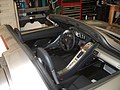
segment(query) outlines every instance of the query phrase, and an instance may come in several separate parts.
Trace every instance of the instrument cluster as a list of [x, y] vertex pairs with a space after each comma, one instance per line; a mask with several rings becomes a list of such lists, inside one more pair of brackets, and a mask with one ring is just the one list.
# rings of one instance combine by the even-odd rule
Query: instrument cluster
[[79, 47], [81, 45], [83, 45], [90, 41], [91, 41], [91, 39], [88, 35], [81, 32], [82, 31], [74, 30], [75, 35], [76, 37], [76, 39], [78, 42]]
[[83, 34], [79, 32], [75, 31], [76, 38], [77, 37], [81, 39], [84, 40], [86, 39], [86, 36]]

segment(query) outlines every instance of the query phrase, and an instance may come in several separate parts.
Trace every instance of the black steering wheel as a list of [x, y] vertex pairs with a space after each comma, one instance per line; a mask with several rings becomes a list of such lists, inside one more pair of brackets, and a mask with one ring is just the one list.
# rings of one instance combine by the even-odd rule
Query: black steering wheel
[[72, 50], [75, 44], [75, 35], [73, 31], [71, 30], [67, 30], [64, 32], [63, 33], [60, 37], [60, 43], [61, 47], [64, 51], [68, 51]]

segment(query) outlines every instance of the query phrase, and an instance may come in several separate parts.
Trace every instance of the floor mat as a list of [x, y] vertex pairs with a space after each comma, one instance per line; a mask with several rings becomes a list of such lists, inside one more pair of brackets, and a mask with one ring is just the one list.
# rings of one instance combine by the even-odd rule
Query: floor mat
[[91, 66], [83, 70], [78, 73], [80, 75], [84, 75], [90, 79], [90, 80], [95, 79], [95, 80], [99, 80], [109, 75], [110, 74], [106, 72], [106, 71], [99, 67]]

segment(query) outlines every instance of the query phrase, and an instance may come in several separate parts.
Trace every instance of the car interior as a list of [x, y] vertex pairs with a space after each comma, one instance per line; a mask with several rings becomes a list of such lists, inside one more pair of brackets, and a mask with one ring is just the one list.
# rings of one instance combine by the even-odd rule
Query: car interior
[[[21, 42], [25, 44], [30, 48], [32, 52], [38, 59], [40, 63], [42, 63], [47, 72], [50, 76], [55, 84], [58, 85], [59, 90], [60, 89], [64, 89], [71, 90], [81, 89], [91, 84], [98, 82], [98, 81], [103, 79], [108, 76], [112, 75], [120, 70], [120, 58], [118, 54], [115, 50], [111, 50], [107, 45], [102, 42], [105, 41], [101, 39], [97, 39], [91, 33], [87, 33], [89, 32], [89, 27], [88, 30], [83, 30], [87, 28], [82, 28], [82, 24], [79, 28], [76, 26], [68, 23], [64, 23], [58, 20], [57, 25], [56, 25], [52, 28], [46, 28], [43, 30], [36, 30], [35, 32], [31, 31], [28, 32], [24, 31], [20, 33], [17, 29], [14, 29], [16, 34], [17, 34]], [[52, 21], [48, 22], [51, 23], [51, 22]], [[88, 25], [85, 26], [88, 27]]]

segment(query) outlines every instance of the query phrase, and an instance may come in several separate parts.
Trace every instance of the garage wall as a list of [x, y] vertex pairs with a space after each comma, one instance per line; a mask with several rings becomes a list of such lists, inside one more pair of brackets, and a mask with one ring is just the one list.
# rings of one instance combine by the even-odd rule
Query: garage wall
[[0, 0], [0, 25], [7, 24], [11, 25], [13, 28], [19, 28], [19, 25], [17, 12], [16, 9], [17, 11], [15, 3], [13, 0]]

